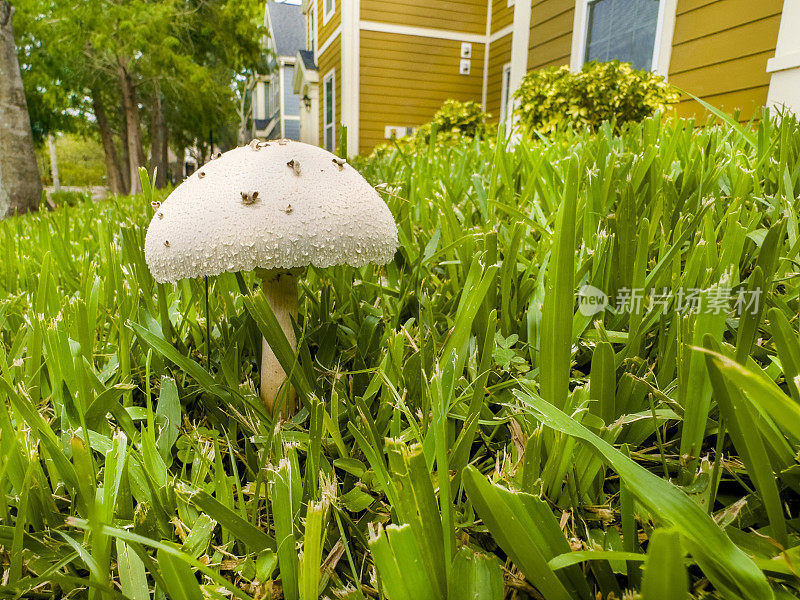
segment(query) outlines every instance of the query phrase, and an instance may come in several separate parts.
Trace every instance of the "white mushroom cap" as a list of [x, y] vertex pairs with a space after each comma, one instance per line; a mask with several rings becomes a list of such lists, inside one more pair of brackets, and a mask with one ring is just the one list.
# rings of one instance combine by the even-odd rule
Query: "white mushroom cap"
[[380, 196], [357, 171], [322, 148], [298, 142], [280, 140], [237, 148], [206, 164], [175, 189], [157, 210], [146, 233], [145, 254], [147, 263], [157, 282], [255, 269], [289, 269], [308, 266], [324, 267], [343, 264], [362, 266], [368, 263], [384, 264], [391, 261], [397, 246], [397, 230], [392, 214]]

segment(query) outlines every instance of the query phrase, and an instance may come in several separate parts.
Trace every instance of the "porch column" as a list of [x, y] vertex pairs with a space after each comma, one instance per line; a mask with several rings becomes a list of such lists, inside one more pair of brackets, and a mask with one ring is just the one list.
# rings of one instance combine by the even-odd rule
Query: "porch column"
[[784, 106], [795, 114], [800, 116], [800, 34], [800, 0], [784, 0], [782, 13], [775, 54], [767, 63], [767, 72], [771, 74], [767, 103], [767, 107], [776, 108]]
[[[521, 82], [527, 71], [527, 65], [531, 20], [531, 10], [532, 0], [516, 0], [514, 7], [509, 90], [509, 97], [513, 98], [513, 94], [519, 89]], [[513, 122], [513, 113], [517, 106], [517, 101], [513, 99], [511, 108], [507, 111], [506, 126], [509, 132]]]

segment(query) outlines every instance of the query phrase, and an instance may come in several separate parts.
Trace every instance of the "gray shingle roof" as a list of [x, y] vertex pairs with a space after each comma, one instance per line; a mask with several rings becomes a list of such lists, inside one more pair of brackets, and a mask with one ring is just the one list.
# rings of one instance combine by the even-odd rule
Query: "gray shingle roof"
[[303, 65], [306, 70], [317, 70], [317, 66], [314, 60], [314, 53], [310, 50], [300, 50], [299, 54], [303, 62]]
[[266, 5], [271, 25], [271, 29], [274, 34], [274, 41], [278, 56], [294, 57], [298, 51], [305, 48], [305, 33], [304, 20], [299, 5], [269, 1]]

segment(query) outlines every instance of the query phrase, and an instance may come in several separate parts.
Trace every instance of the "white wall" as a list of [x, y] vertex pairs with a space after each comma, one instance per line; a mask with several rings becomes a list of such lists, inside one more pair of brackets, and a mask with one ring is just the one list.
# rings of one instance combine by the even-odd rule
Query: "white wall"
[[767, 103], [768, 107], [779, 107], [784, 106], [800, 116], [800, 0], [784, 0], [783, 8], [775, 55], [767, 64], [767, 72], [771, 73], [771, 77]]

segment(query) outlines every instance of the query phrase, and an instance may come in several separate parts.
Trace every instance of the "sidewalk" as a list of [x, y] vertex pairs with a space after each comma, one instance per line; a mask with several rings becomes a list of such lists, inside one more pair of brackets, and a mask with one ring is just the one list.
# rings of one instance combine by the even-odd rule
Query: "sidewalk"
[[[75, 192], [90, 192], [92, 200], [96, 202], [105, 199], [109, 196], [109, 191], [107, 187], [103, 186], [82, 187], [76, 186], [61, 186], [58, 191]], [[45, 188], [48, 199], [55, 190], [53, 186], [46, 186]]]

